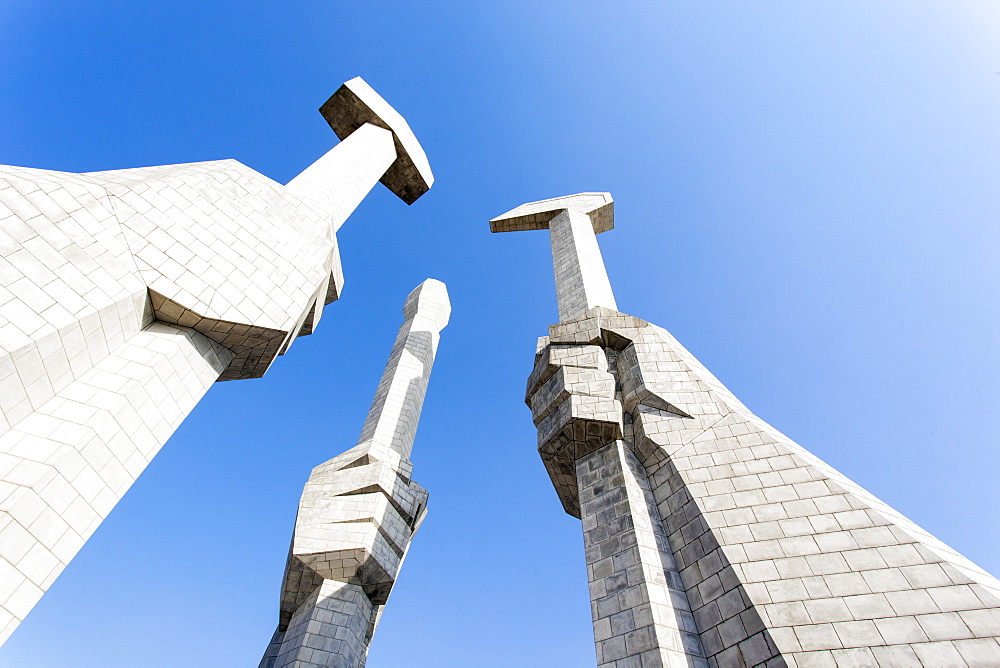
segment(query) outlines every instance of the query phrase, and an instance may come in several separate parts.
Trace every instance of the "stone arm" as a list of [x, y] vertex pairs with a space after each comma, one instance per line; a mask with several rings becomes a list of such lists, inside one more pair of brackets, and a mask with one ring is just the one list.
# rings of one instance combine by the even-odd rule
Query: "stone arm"
[[260, 664], [262, 668], [296, 665], [307, 656], [321, 665], [363, 666], [369, 643], [415, 533], [426, 514], [428, 493], [411, 478], [413, 466], [409, 459], [441, 331], [449, 319], [450, 305], [444, 284], [429, 278], [410, 294], [403, 308], [404, 318], [357, 445], [313, 469], [302, 495], [282, 586], [278, 628]]
[[0, 643], [10, 635], [215, 380], [259, 378], [299, 335], [312, 333], [326, 304], [339, 297], [343, 282], [336, 231], [370, 189], [380, 181], [410, 204], [434, 182], [426, 157], [403, 118], [359, 78], [344, 84], [320, 110], [342, 142], [285, 186], [233, 160], [78, 174], [0, 165], [0, 486], [7, 491], [0, 495], [0, 570], [8, 574], [0, 585]]

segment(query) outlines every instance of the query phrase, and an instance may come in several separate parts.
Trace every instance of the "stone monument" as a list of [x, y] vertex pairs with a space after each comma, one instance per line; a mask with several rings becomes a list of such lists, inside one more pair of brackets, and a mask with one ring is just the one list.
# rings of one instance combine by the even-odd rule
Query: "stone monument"
[[609, 193], [585, 193], [522, 205], [490, 221], [492, 232], [549, 229], [560, 319], [540, 341], [525, 395], [538, 431], [538, 450], [566, 513], [582, 520], [597, 660], [602, 668], [647, 668], [663, 666], [1000, 666], [1000, 582], [751, 413], [665, 329], [618, 311], [595, 235], [613, 228], [613, 202]]
[[302, 494], [282, 586], [279, 623], [259, 668], [321, 666], [353, 668], [365, 665], [368, 646], [413, 537], [426, 513], [428, 493], [411, 478], [410, 456], [441, 330], [449, 321], [450, 305], [444, 283], [428, 278], [407, 297], [403, 310], [404, 321], [401, 326], [357, 445], [313, 469]]
[[429, 189], [434, 181], [425, 154], [402, 117], [359, 77], [344, 84], [319, 110], [342, 142], [284, 186], [233, 160], [79, 174], [0, 166], [0, 643], [7, 638], [106, 516], [214, 381], [261, 377], [278, 355], [286, 353], [297, 336], [313, 332], [325, 306], [339, 297], [343, 283], [336, 232], [378, 180], [409, 205]]

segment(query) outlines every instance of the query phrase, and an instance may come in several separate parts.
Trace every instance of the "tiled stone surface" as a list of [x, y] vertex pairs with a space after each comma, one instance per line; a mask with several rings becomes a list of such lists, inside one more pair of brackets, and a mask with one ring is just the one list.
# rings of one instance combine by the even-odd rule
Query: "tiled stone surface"
[[[1000, 582], [756, 417], [664, 329], [599, 305], [549, 328], [549, 335], [541, 339], [526, 398], [539, 432], [539, 451], [566, 511], [584, 521], [598, 655], [601, 665], [670, 665], [665, 658], [650, 659], [608, 630], [610, 610], [598, 604], [618, 572], [603, 559], [621, 546], [613, 542], [647, 525], [667, 540], [655, 542], [664, 564], [675, 566], [686, 597], [670, 599], [678, 619], [689, 609], [709, 666], [1000, 666]], [[643, 495], [627, 495], [629, 470]], [[559, 294], [582, 290], [580, 284], [557, 290]], [[574, 252], [568, 242], [552, 254]]]
[[275, 668], [281, 666], [351, 668], [364, 665], [368, 647], [377, 619], [377, 609], [360, 586], [334, 580], [325, 580], [314, 590], [292, 616], [285, 631], [277, 630], [261, 663], [262, 668]]
[[650, 666], [707, 667], [694, 619], [642, 466], [625, 442], [618, 440], [578, 459], [576, 463], [581, 497], [582, 518], [598, 663], [600, 667], [621, 668], [631, 665]]
[[148, 329], [138, 333], [0, 437], [0, 625], [0, 639], [6, 639], [103, 520], [228, 363], [231, 353], [193, 330], [155, 322]]
[[327, 218], [287, 192], [280, 185], [235, 161], [225, 161], [125, 170], [88, 175], [107, 189], [144, 284], [149, 288], [155, 318], [193, 328], [224, 345], [235, 353], [230, 367], [224, 373], [222, 380], [262, 376], [273, 359], [288, 346], [307, 316], [318, 308], [317, 301], [325, 299], [333, 267], [340, 263]]
[[554, 217], [550, 223], [550, 239], [553, 253], [560, 321], [578, 317], [594, 306], [603, 306], [613, 309], [617, 308], [589, 216], [568, 209]]
[[367, 123], [362, 126], [288, 183], [285, 189], [320, 212], [327, 213], [333, 233], [339, 229], [369, 191], [372, 185], [396, 159], [391, 132]]
[[293, 666], [363, 666], [370, 640], [416, 530], [426, 514], [428, 492], [411, 480], [412, 466], [409, 460], [441, 330], [447, 324], [451, 310], [445, 284], [429, 278], [408, 296], [403, 308], [404, 318], [360, 436], [358, 445], [313, 469], [301, 498], [282, 587], [278, 628], [260, 664], [262, 668]]
[[[260, 377], [298, 335], [312, 333], [325, 305], [339, 296], [343, 281], [335, 232], [368, 191], [391, 170], [394, 186], [410, 202], [431, 185], [430, 171], [409, 169], [427, 161], [404, 120], [359, 79], [348, 83], [364, 93], [368, 121], [285, 187], [233, 160], [83, 174], [0, 166], [0, 630], [0, 640], [7, 637], [214, 380]], [[341, 112], [356, 117], [358, 105], [323, 105], [328, 120]], [[406, 134], [405, 147], [392, 133], [397, 130]], [[407, 191], [406, 175], [420, 180]]]
[[526, 204], [490, 221], [492, 231], [499, 232], [539, 229], [549, 229], [555, 276], [560, 321], [576, 318], [595, 306], [617, 309], [595, 234], [613, 228], [613, 202], [609, 193], [583, 193], [576, 195]]
[[107, 192], [82, 176], [16, 167], [0, 167], [0, 433], [12, 428], [84, 374], [143, 327], [147, 295]]
[[[710, 666], [751, 665], [780, 661], [788, 665], [991, 665], [1000, 664], [1000, 583], [753, 415], [663, 329], [607, 309], [594, 308], [587, 317], [553, 326], [531, 378], [572, 378], [587, 367], [548, 369], [593, 358], [596, 346], [608, 351], [618, 371], [622, 421], [618, 429], [645, 470]], [[602, 441], [613, 442], [616, 430], [607, 428], [614, 411], [591, 418], [585, 412], [560, 410], [575, 399], [590, 402], [596, 392], [568, 382], [562, 389], [545, 391], [558, 405], [545, 407], [547, 417], [539, 423], [540, 449], [564, 503], [573, 514], [580, 514], [580, 481], [569, 482], [561, 468], [574, 452], [594, 451]], [[544, 420], [563, 415], [561, 429], [545, 428]]]

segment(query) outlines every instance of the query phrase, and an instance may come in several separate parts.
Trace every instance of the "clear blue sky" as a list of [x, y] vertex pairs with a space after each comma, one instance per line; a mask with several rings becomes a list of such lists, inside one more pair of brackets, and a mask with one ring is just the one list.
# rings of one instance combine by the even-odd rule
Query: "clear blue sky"
[[316, 335], [300, 340], [264, 379], [216, 384], [0, 653], [2, 666], [255, 666], [276, 624], [279, 586], [298, 498], [310, 468], [355, 443], [401, 317], [402, 298], [428, 275], [448, 282], [453, 316], [443, 336], [414, 453], [415, 479], [431, 490], [430, 514], [415, 541], [374, 641], [369, 667], [592, 666], [593, 648], [579, 522], [563, 513], [535, 451], [535, 432], [522, 399], [537, 337], [557, 318], [546, 234], [490, 235], [486, 220], [523, 202], [588, 190], [610, 190], [616, 199], [617, 228], [600, 239], [620, 309], [668, 328], [756, 413], [991, 572], [1000, 574], [1000, 376], [998, 292], [1000, 238], [1000, 6], [990, 3], [876, 3], [338, 2], [5, 2], [0, 2], [0, 163], [80, 172], [233, 157], [283, 183], [336, 143], [316, 109], [344, 81], [360, 74], [406, 117], [425, 148], [438, 182], [409, 209], [381, 186], [372, 193], [339, 233], [347, 282], [342, 300], [328, 308]]

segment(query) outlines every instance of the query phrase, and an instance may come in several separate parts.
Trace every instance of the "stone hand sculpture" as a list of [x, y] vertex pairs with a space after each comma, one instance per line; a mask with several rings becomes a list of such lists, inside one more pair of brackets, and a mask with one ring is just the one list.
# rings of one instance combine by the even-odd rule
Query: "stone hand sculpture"
[[450, 304], [444, 283], [428, 278], [406, 298], [403, 321], [357, 445], [314, 469], [303, 491], [282, 587], [279, 624], [259, 667], [280, 668], [291, 666], [335, 666], [339, 668], [355, 668], [365, 665], [368, 646], [413, 536], [425, 516], [428, 493], [411, 479], [412, 465], [409, 460], [441, 330], [449, 320]]
[[489, 222], [494, 232], [549, 228], [551, 237], [560, 321], [541, 338], [525, 396], [538, 432], [538, 449], [565, 511], [582, 520], [598, 664], [603, 668], [634, 666], [889, 666], [1000, 665], [1000, 582], [754, 415], [665, 329], [618, 312], [595, 235], [614, 226], [610, 194], [587, 193], [524, 205]]
[[319, 110], [342, 141], [285, 186], [233, 160], [79, 174], [0, 166], [0, 584], [0, 641], [6, 639], [88, 538], [214, 381], [261, 377], [278, 355], [287, 351], [297, 336], [312, 333], [326, 305], [339, 297], [343, 283], [336, 231], [378, 180], [410, 204], [434, 183], [427, 159], [403, 118], [359, 77], [344, 84]]

